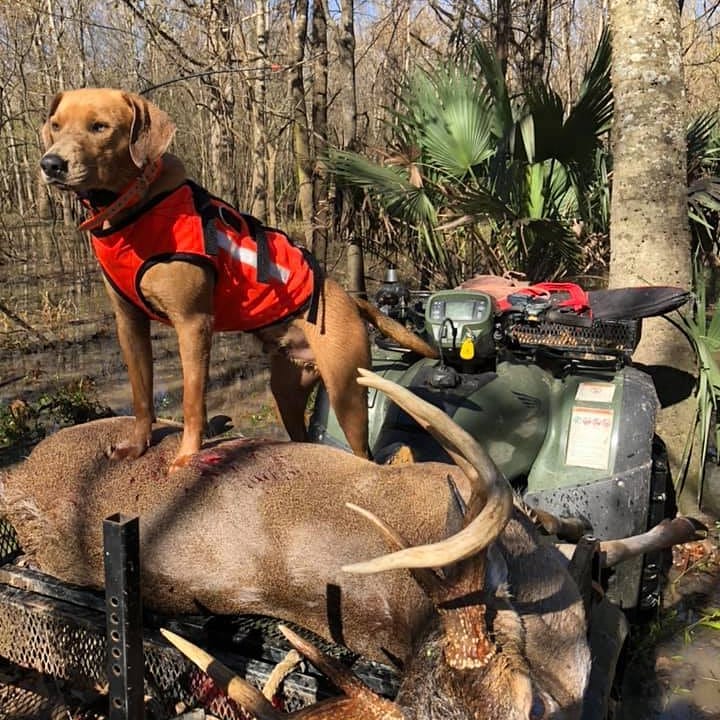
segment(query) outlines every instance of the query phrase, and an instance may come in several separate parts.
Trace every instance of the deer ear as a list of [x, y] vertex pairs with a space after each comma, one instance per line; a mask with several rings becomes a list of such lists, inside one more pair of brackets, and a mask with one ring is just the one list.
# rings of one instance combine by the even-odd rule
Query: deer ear
[[129, 152], [133, 163], [139, 168], [164, 154], [173, 139], [176, 130], [176, 126], [165, 112], [152, 103], [137, 95], [130, 93], [122, 93], [132, 112]]
[[41, 129], [41, 138], [45, 150], [49, 149], [53, 142], [49, 123], [50, 119], [55, 112], [62, 98], [63, 93], [59, 91], [53, 98], [48, 109], [45, 121]]

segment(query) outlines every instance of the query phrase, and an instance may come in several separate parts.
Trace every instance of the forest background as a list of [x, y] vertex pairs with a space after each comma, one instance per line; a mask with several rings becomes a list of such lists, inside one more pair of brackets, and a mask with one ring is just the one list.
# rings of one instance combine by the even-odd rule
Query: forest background
[[[53, 94], [67, 87], [112, 86], [140, 92], [168, 111], [179, 127], [174, 146], [194, 176], [215, 193], [272, 224], [287, 229], [338, 272], [361, 245], [375, 277], [373, 258], [409, 269], [411, 283], [448, 284], [482, 271], [520, 270], [537, 279], [583, 275], [587, 284], [603, 284], [607, 274], [611, 163], [607, 153], [613, 99], [609, 87], [609, 55], [596, 57], [608, 16], [604, 1], [550, 0], [339, 2], [320, 0], [173, 1], [25, 0], [0, 3], [0, 146], [2, 169], [0, 261], [12, 257], [15, 227], [56, 217], [73, 227], [79, 211], [70, 197], [51, 198], [36, 172], [41, 151], [38, 130]], [[695, 180], [713, 175], [717, 164], [716, 121], [718, 74], [717, 3], [696, 1], [682, 10], [683, 63], [691, 118], [700, 121], [702, 148], [690, 172]], [[424, 76], [456, 94], [442, 98], [437, 108], [448, 118], [468, 98], [477, 105], [474, 117], [459, 120], [478, 153], [459, 169], [437, 166], [438, 150], [428, 160], [427, 129], [432, 122], [416, 113]], [[525, 147], [522, 182], [511, 176], [474, 184], [472, 222], [468, 222], [468, 172], [498, 160], [498, 134], [510, 135], [512, 123], [526, 142], [528, 106], [534, 121], [534, 146]], [[567, 138], [581, 156], [549, 167], [530, 155], [573, 114], [584, 122]], [[336, 150], [355, 150], [391, 174], [346, 164]], [[705, 247], [714, 258], [715, 222], [697, 225]], [[393, 185], [417, 191], [410, 201], [392, 203]], [[501, 118], [498, 110], [500, 91], [505, 93], [512, 117]], [[523, 187], [522, 197], [503, 195], [501, 182]], [[463, 194], [448, 190], [447, 175], [453, 172]], [[583, 176], [582, 193], [566, 193], [569, 186]], [[705, 182], [696, 197], [714, 199]], [[460, 77], [442, 78], [448, 68], [460, 69]], [[591, 136], [592, 154], [583, 145], [582, 132]], [[356, 268], [347, 282], [359, 284]], [[594, 102], [579, 106], [584, 94]], [[487, 81], [495, 83], [488, 101]], [[490, 61], [481, 52], [496, 50]]]
[[[633, 11], [650, 44], [663, 45], [653, 36], [648, 9], [667, 11], [669, 37], [679, 39], [682, 69], [670, 58], [684, 85], [688, 216], [690, 233], [672, 217], [666, 233], [704, 273], [709, 304], [716, 298], [720, 147], [717, 128], [720, 79], [720, 0], [679, 1], [680, 22], [676, 33], [677, 0], [531, 0], [110, 0], [0, 0], [0, 465], [16, 459], [56, 426], [129, 409], [129, 391], [99, 273], [85, 237], [75, 229], [83, 211], [68, 195], [50, 194], [39, 178], [40, 128], [54, 94], [66, 88], [109, 85], [139, 92], [169, 112], [179, 129], [173, 147], [195, 179], [236, 206], [290, 232], [324, 261], [329, 271], [352, 290], [372, 289], [392, 263], [410, 288], [447, 286], [480, 272], [520, 271], [535, 279], [576, 279], [587, 288], [607, 284], [610, 275], [611, 189], [618, 167], [611, 142], [614, 103], [607, 31], [609, 15], [619, 24]], [[264, 434], [273, 418], [261, 354], [236, 340], [214, 344], [208, 410], [230, 415], [239, 431]], [[704, 680], [717, 701], [714, 644], [700, 664], [691, 662], [675, 647], [660, 659], [686, 668], [688, 679], [669, 673], [669, 694], [684, 693], [684, 703], [702, 705], [696, 681]], [[181, 387], [176, 348], [159, 347], [154, 333], [157, 409], [164, 418], [180, 411]], [[642, 279], [665, 282], [662, 246], [652, 261], [637, 252]], [[668, 422], [679, 437], [674, 459], [677, 466], [696, 411], [687, 419]], [[641, 93], [667, 80], [662, 66], [636, 79]], [[669, 199], [647, 193], [646, 213], [668, 217]], [[641, 235], [654, 243], [657, 229], [650, 221], [625, 243], [631, 256]], [[720, 504], [718, 474], [709, 482], [716, 518]], [[628, 163], [640, 171], [643, 140]], [[638, 27], [627, 24], [623, 48]], [[652, 167], [639, 194], [655, 181]], [[102, 387], [101, 401], [93, 391], [93, 379]], [[661, 129], [662, 143], [678, 145]], [[655, 346], [648, 354], [651, 362], [660, 357]]]

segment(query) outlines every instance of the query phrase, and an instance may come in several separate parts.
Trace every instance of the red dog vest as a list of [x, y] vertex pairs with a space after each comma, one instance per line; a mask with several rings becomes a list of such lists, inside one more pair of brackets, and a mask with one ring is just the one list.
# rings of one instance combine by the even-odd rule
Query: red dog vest
[[193, 183], [187, 182], [168, 195], [162, 196], [119, 225], [107, 230], [92, 230], [92, 245], [103, 272], [117, 292], [152, 318], [167, 323], [168, 319], [149, 304], [142, 294], [140, 285], [144, 272], [157, 263], [181, 260], [208, 266], [214, 271], [216, 278], [214, 294], [214, 331], [252, 331], [277, 322], [303, 309], [313, 297], [315, 269], [302, 249], [294, 245], [284, 233], [264, 227], [254, 218], [240, 213]]

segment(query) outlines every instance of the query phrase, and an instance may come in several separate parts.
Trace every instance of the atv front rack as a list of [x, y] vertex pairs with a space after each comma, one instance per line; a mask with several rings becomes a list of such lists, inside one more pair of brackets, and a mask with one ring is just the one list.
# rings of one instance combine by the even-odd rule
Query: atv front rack
[[530, 321], [524, 318], [507, 318], [502, 323], [502, 331], [507, 346], [512, 349], [530, 351], [542, 348], [548, 348], [576, 357], [581, 354], [598, 355], [608, 355], [614, 358], [629, 359], [640, 340], [641, 320], [620, 320], [616, 321], [600, 320], [591, 321], [587, 324], [569, 324], [544, 320], [537, 322]]

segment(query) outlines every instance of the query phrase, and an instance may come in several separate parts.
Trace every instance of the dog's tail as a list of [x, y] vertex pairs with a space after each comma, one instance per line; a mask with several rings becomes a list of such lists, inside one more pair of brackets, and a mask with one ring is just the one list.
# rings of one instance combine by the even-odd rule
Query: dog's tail
[[354, 298], [362, 318], [373, 325], [384, 335], [390, 338], [403, 347], [429, 358], [439, 358], [439, 351], [430, 345], [416, 334], [400, 323], [390, 318], [371, 303], [361, 298]]

